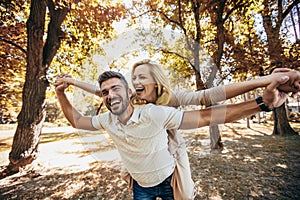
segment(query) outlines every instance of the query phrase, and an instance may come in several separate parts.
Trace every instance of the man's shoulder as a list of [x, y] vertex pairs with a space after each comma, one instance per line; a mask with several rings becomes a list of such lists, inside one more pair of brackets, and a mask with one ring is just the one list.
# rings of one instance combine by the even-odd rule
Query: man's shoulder
[[134, 105], [134, 109], [137, 110], [143, 110], [148, 109], [154, 106], [158, 106], [156, 105], [151, 103], [147, 103], [147, 104], [138, 105]]
[[148, 104], [139, 105], [135, 105], [135, 109], [140, 109], [140, 110], [152, 108], [159, 107], [167, 107], [169, 106], [164, 106], [158, 105], [151, 103], [146, 103]]
[[97, 120], [101, 120], [101, 121], [105, 120], [112, 119], [114, 115], [110, 112], [103, 112], [105, 113], [101, 113], [92, 117], [92, 118], [96, 118]]
[[97, 115], [93, 116], [92, 117], [92, 126], [97, 129], [107, 129], [107, 126], [108, 128], [110, 124], [115, 124], [113, 123], [112, 122], [112, 117], [110, 113], [111, 112], [104, 112], [106, 113], [101, 113]]

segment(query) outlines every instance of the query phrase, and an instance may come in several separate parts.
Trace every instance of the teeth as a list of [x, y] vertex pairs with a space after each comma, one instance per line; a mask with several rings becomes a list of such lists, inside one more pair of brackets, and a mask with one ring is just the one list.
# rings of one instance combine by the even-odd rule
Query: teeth
[[143, 88], [136, 88], [136, 91], [143, 91], [145, 89]]
[[110, 103], [112, 107], [113, 106], [117, 104], [121, 102], [119, 101], [115, 101]]

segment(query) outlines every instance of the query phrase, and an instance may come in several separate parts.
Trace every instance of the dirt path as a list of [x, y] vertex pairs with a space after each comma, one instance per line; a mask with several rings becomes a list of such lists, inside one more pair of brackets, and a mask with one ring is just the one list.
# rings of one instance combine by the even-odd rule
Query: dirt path
[[[91, 132], [78, 131], [70, 127], [47, 127], [43, 128], [41, 140], [39, 147], [39, 156], [35, 163], [40, 168], [50, 169], [60, 167], [70, 171], [84, 170], [89, 168], [89, 164], [98, 161], [115, 161], [117, 164], [120, 160], [119, 156], [107, 134], [103, 134], [98, 132], [90, 133]], [[13, 139], [14, 129], [2, 130], [0, 133], [0, 166], [7, 165], [8, 163], [8, 157]]]
[[[242, 120], [240, 123], [235, 123], [222, 126], [222, 133], [225, 149], [221, 152], [210, 152], [209, 141], [206, 127], [192, 132], [184, 132], [188, 148], [192, 172], [198, 192], [196, 199], [300, 199], [299, 187], [300, 179], [300, 136], [288, 137], [287, 138], [270, 136], [272, 129], [272, 124], [252, 124], [252, 129], [247, 129], [245, 124]], [[41, 140], [39, 157], [32, 166], [13, 176], [0, 180], [0, 199], [131, 199], [131, 193], [127, 188], [126, 184], [120, 177], [119, 172], [121, 164], [119, 156], [110, 139], [104, 133], [79, 132], [69, 127], [56, 128], [44, 128]], [[6, 165], [14, 130], [10, 126], [8, 130], [1, 130], [0, 135], [0, 165]], [[300, 131], [300, 124], [292, 124], [296, 129]]]

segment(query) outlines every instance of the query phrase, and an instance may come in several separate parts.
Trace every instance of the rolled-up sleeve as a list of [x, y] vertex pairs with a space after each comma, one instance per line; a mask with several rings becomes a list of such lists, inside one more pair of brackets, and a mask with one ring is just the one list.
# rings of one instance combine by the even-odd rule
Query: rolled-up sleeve
[[100, 129], [104, 129], [104, 128], [101, 123], [101, 120], [100, 115], [96, 115], [98, 116], [93, 116], [92, 119], [92, 125], [94, 128], [99, 130]]

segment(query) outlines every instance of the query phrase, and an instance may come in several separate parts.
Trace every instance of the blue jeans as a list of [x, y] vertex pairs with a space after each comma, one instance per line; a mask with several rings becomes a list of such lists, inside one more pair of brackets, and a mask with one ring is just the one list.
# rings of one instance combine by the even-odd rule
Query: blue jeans
[[171, 175], [161, 183], [158, 185], [151, 187], [144, 187], [140, 186], [134, 179], [133, 186], [133, 192], [134, 200], [156, 200], [156, 197], [160, 197], [161, 198], [164, 200], [174, 200], [173, 191], [173, 189], [170, 183], [171, 183], [171, 181], [172, 175]]

